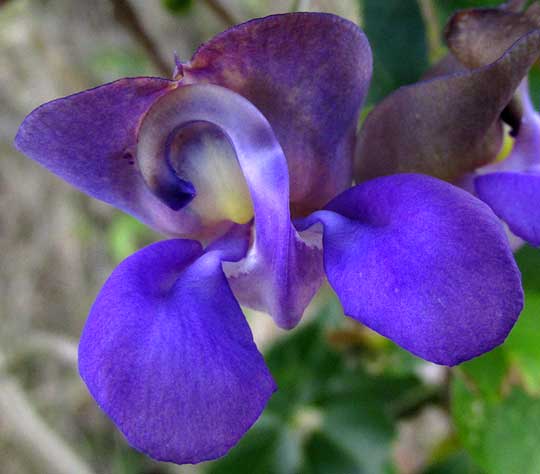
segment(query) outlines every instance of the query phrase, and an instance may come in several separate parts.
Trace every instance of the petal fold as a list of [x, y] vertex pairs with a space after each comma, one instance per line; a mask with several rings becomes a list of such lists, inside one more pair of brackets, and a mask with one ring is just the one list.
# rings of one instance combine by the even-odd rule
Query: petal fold
[[474, 68], [489, 64], [495, 61], [518, 40], [523, 36], [535, 29], [540, 27], [540, 4], [535, 1], [525, 12], [508, 10], [503, 8], [475, 8], [459, 11], [452, 16], [447, 25], [445, 31], [446, 42], [451, 52], [461, 63], [469, 68]]
[[199, 48], [189, 63], [183, 67], [184, 82], [208, 82], [223, 86], [242, 95], [252, 102], [268, 119], [286, 155], [291, 179], [291, 207], [294, 215], [306, 215], [313, 210], [320, 208], [337, 194], [349, 186], [352, 178], [352, 154], [359, 111], [367, 91], [372, 72], [372, 58], [368, 41], [358, 26], [349, 21], [334, 15], [319, 13], [295, 13], [256, 19], [234, 27], [218, 35]]
[[509, 155], [506, 159], [496, 162], [478, 171], [481, 173], [503, 171], [537, 172], [540, 171], [540, 116], [535, 110], [530, 97], [528, 81], [525, 77], [512, 101], [520, 111], [519, 127], [513, 135], [514, 141], [513, 146]]
[[270, 124], [259, 110], [244, 97], [228, 89], [212, 84], [196, 84], [180, 87], [158, 100], [146, 114], [141, 125], [138, 153], [144, 169], [149, 162], [152, 176], [162, 176], [167, 164], [163, 159], [155, 166], [157, 153], [164, 148], [170, 131], [189, 122], [209, 122], [223, 131], [234, 148], [238, 162], [249, 191], [254, 211], [254, 221], [249, 249], [246, 255], [240, 261], [236, 259], [225, 267], [232, 287], [241, 303], [270, 314], [280, 327], [290, 328], [297, 324], [305, 308], [323, 281], [322, 257], [320, 249], [306, 245], [299, 237], [291, 222], [289, 206], [289, 178], [285, 156]]
[[365, 324], [420, 357], [439, 364], [454, 365], [489, 351], [504, 341], [522, 309], [523, 299], [519, 273], [500, 222], [486, 205], [465, 191], [443, 182], [426, 176], [405, 174], [380, 178], [361, 184], [343, 193], [330, 203], [324, 211], [316, 212], [302, 223], [303, 229], [320, 221], [324, 227], [323, 247], [326, 273], [343, 306], [345, 314]]
[[191, 216], [180, 216], [159, 200], [148, 188], [140, 175], [135, 157], [136, 137], [140, 119], [156, 99], [169, 91], [176, 83], [164, 79], [140, 77], [120, 80], [44, 104], [28, 115], [22, 124], [15, 139], [17, 149], [75, 187], [93, 197], [104, 201], [136, 217], [159, 231], [173, 235], [189, 231], [194, 224]]
[[195, 463], [222, 456], [232, 447], [257, 419], [276, 387], [253, 341], [249, 327], [228, 285], [220, 265], [221, 251], [204, 253], [197, 242], [185, 240], [168, 240], [151, 245], [133, 255], [120, 264], [105, 284], [92, 309], [82, 335], [79, 351], [79, 367], [81, 375], [98, 404], [115, 422], [132, 446], [159, 460], [180, 463]]

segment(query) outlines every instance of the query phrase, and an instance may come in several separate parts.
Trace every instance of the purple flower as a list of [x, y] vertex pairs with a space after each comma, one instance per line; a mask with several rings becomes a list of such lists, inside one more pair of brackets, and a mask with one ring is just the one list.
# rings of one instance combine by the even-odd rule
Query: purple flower
[[[540, 245], [540, 152], [540, 117], [533, 108], [528, 92], [527, 73], [540, 54], [540, 4], [535, 2], [524, 12], [514, 10], [524, 2], [512, 2], [499, 8], [463, 10], [453, 16], [446, 29], [446, 37], [451, 53], [430, 71], [422, 82], [397, 90], [377, 106], [368, 117], [358, 140], [356, 176], [358, 181], [399, 172], [418, 172], [441, 178], [464, 187], [486, 202], [515, 235], [534, 245]], [[510, 145], [511, 153], [504, 151]]]
[[356, 25], [333, 15], [300, 13], [253, 20], [220, 34], [201, 47], [188, 64], [178, 64], [174, 80], [143, 78], [125, 79], [45, 104], [27, 116], [15, 140], [18, 149], [79, 189], [131, 214], [173, 238], [151, 245], [123, 261], [106, 282], [90, 312], [80, 343], [80, 373], [100, 406], [113, 419], [132, 445], [157, 459], [192, 464], [224, 455], [256, 420], [276, 387], [253, 340], [239, 304], [265, 311], [283, 328], [293, 328], [326, 276], [340, 299], [346, 314], [380, 332], [413, 353], [437, 363], [453, 365], [492, 349], [505, 339], [523, 306], [519, 275], [501, 225], [487, 206], [470, 194], [445, 182], [421, 175], [399, 175], [376, 179], [351, 188], [353, 152], [358, 115], [371, 75], [371, 52], [366, 38]]

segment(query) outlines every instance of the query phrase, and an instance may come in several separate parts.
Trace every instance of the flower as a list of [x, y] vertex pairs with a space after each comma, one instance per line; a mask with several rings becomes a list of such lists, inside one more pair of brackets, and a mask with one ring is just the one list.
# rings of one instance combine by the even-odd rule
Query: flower
[[540, 211], [537, 203], [540, 199], [540, 119], [530, 100], [526, 74], [540, 55], [540, 3], [534, 2], [524, 13], [516, 10], [524, 2], [512, 2], [499, 8], [465, 10], [455, 14], [448, 23], [446, 35], [450, 53], [418, 83], [397, 90], [378, 105], [367, 118], [358, 142], [356, 176], [358, 181], [399, 172], [416, 172], [428, 174], [458, 184], [476, 195], [490, 206], [515, 235], [534, 245], [540, 245]]
[[266, 312], [283, 328], [293, 328], [326, 276], [344, 306], [345, 313], [385, 335], [413, 353], [437, 363], [453, 365], [489, 350], [503, 341], [521, 311], [523, 298], [518, 271], [500, 223], [488, 207], [465, 191], [425, 175], [403, 175], [380, 178], [351, 188], [353, 152], [358, 115], [371, 75], [371, 53], [366, 37], [356, 25], [331, 14], [299, 13], [257, 19], [225, 31], [202, 46], [188, 64], [177, 63], [174, 79], [127, 78], [42, 105], [24, 119], [15, 141], [18, 149], [79, 189], [129, 213], [172, 238], [140, 250], [119, 265], [99, 293], [82, 334], [79, 353], [80, 372], [94, 398], [135, 447], [157, 459], [192, 464], [224, 455], [257, 419], [276, 387], [255, 344], [239, 303]]

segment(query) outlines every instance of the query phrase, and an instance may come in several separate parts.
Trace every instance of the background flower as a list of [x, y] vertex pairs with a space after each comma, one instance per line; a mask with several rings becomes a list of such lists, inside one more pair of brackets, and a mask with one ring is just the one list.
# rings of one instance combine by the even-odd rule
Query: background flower
[[[540, 244], [538, 229], [539, 217], [536, 212], [537, 175], [540, 152], [540, 134], [539, 119], [530, 100], [526, 75], [540, 54], [539, 36], [540, 6], [535, 2], [522, 13], [516, 4], [504, 5], [500, 8], [463, 10], [455, 14], [446, 25], [446, 37], [450, 53], [426, 74], [424, 81], [400, 89], [388, 97], [368, 116], [357, 146], [357, 180], [398, 172], [420, 172], [441, 178], [465, 187], [489, 204], [517, 236], [534, 245]], [[504, 141], [512, 151], [500, 156]], [[502, 129], [505, 122], [510, 131]]]

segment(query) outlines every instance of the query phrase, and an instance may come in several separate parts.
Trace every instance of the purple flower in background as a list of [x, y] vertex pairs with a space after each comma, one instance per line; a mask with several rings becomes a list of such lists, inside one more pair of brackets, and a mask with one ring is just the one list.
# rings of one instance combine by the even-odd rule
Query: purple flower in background
[[466, 10], [456, 13], [447, 25], [446, 36], [450, 54], [431, 70], [422, 82], [396, 90], [369, 114], [358, 140], [356, 175], [358, 182], [393, 173], [414, 172], [423, 173], [453, 182], [467, 189], [486, 202], [517, 236], [533, 245], [540, 245], [540, 118], [534, 109], [529, 96], [527, 73], [540, 55], [540, 6], [536, 1], [524, 12], [518, 11], [523, 2], [513, 1], [499, 8]]
[[255, 344], [239, 304], [269, 313], [281, 328], [293, 328], [326, 276], [348, 314], [426, 360], [452, 365], [484, 353], [504, 341], [522, 308], [520, 277], [500, 222], [486, 205], [460, 188], [427, 176], [404, 174], [375, 179], [351, 188], [357, 117], [371, 77], [371, 52], [365, 36], [356, 25], [333, 15], [300, 13], [253, 20], [222, 33], [203, 45], [188, 64], [178, 64], [175, 79], [135, 78], [121, 80], [45, 104], [28, 115], [15, 140], [18, 149], [82, 191], [124, 210], [172, 238], [144, 248], [121, 263], [105, 284], [91, 310], [80, 344], [80, 373], [101, 408], [113, 419], [132, 445], [155, 458], [180, 463], [194, 463], [224, 455], [255, 422], [276, 387]]

